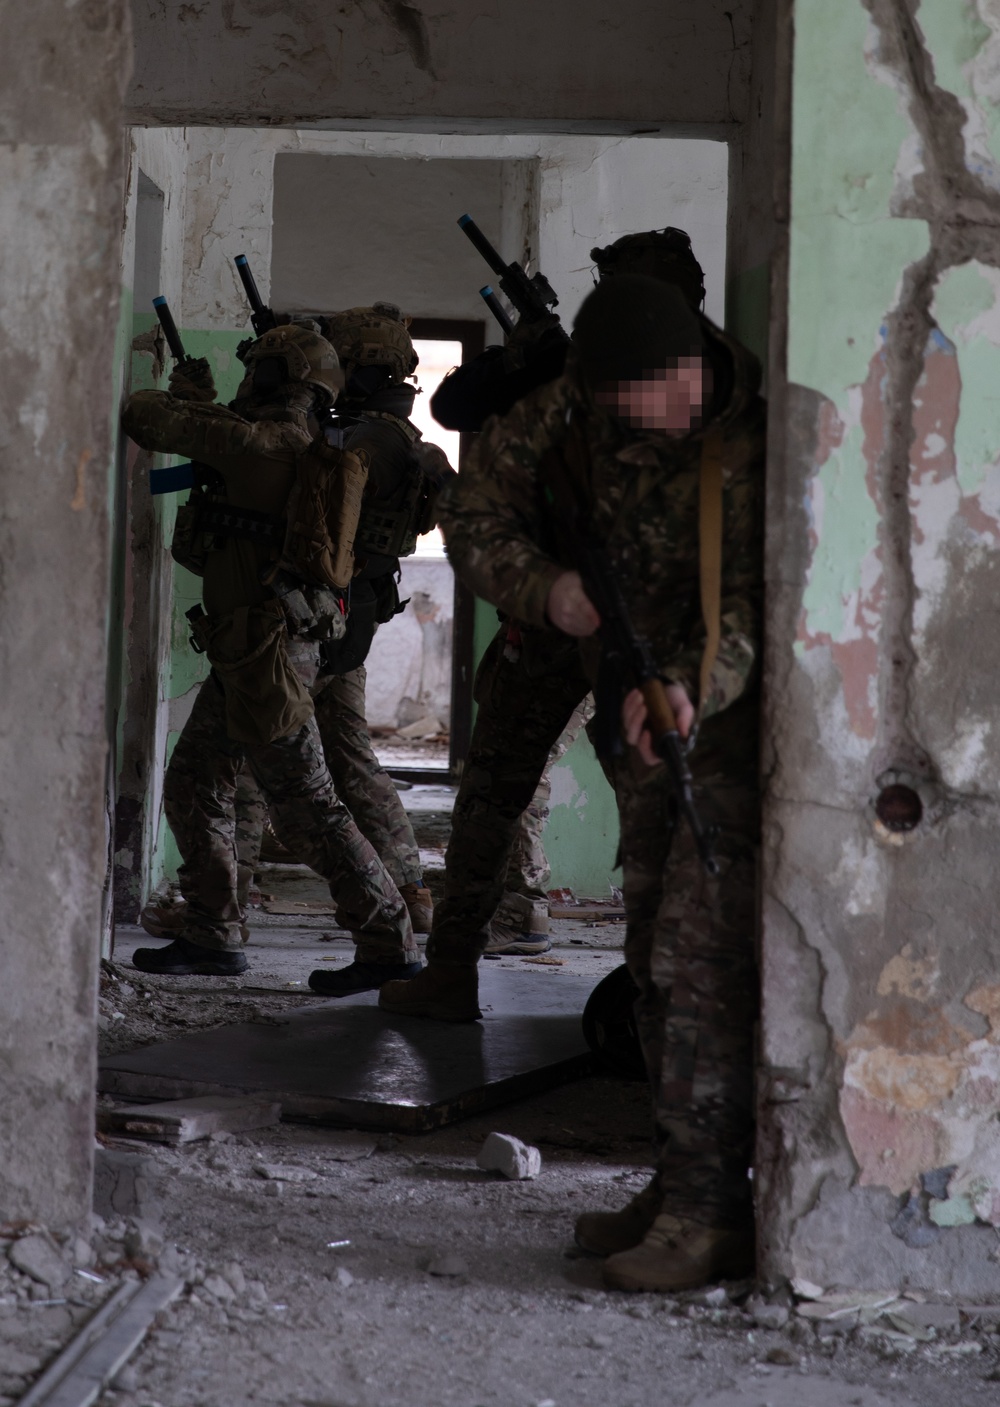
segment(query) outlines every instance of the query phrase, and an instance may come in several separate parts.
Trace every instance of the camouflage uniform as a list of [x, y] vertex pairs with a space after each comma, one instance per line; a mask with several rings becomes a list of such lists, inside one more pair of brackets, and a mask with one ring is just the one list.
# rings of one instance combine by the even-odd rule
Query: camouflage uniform
[[[224, 691], [218, 667], [203, 684], [173, 753], [164, 784], [165, 809], [183, 859], [179, 879], [188, 910], [179, 937], [197, 948], [231, 952], [241, 948], [234, 800], [238, 773], [244, 758], [268, 801], [279, 839], [303, 855], [328, 881], [345, 923], [355, 935], [360, 962], [409, 963], [418, 958], [409, 917], [395, 884], [336, 796], [326, 764], [308, 691], [317, 676], [318, 645], [290, 637], [282, 626], [276, 640], [275, 665], [285, 683], [268, 697], [285, 696], [288, 704], [272, 703], [271, 726], [261, 721], [261, 736], [237, 738], [231, 695]], [[311, 393], [287, 386], [277, 416], [249, 419], [217, 405], [187, 404], [166, 393], [150, 391], [131, 396], [122, 419], [127, 433], [145, 449], [185, 455], [214, 469], [225, 480], [228, 505], [263, 515], [282, 515], [294, 477], [296, 460], [311, 444], [303, 408], [312, 404]], [[271, 592], [261, 582], [261, 573], [273, 559], [273, 549], [256, 538], [224, 534], [204, 557], [203, 597], [209, 625], [242, 638], [243, 676], [248, 690], [270, 683], [252, 661], [266, 612], [276, 609]], [[267, 334], [277, 344], [294, 333]]]
[[[284, 844], [326, 879], [337, 902], [341, 923], [355, 934], [359, 961], [417, 961], [417, 952], [404, 908], [395, 884], [337, 796], [326, 763], [315, 718], [310, 718], [297, 734], [265, 744], [235, 743], [226, 735], [225, 699], [214, 673], [203, 684], [173, 753], [164, 784], [164, 809], [183, 859], [178, 878], [188, 908], [183, 937], [203, 948], [236, 949], [241, 945], [234, 811], [239, 776], [244, 760], [261, 794], [268, 797], [275, 831]], [[314, 681], [317, 664], [317, 647], [309, 642], [289, 642], [285, 651], [306, 687]]]
[[510, 856], [523, 812], [528, 809], [553, 748], [591, 687], [582, 667], [577, 643], [550, 628], [522, 629], [516, 644], [510, 644], [505, 624], [490, 643], [477, 672], [474, 691], [478, 711], [452, 818], [451, 836], [446, 854], [444, 899], [436, 907], [427, 958], [448, 963], [475, 964], [489, 940], [488, 927], [502, 898]]
[[[674, 824], [672, 793], [663, 767], [647, 769], [631, 749], [614, 766], [621, 819], [627, 917], [626, 957], [639, 989], [640, 1030], [656, 1107], [657, 1164], [661, 1188], [678, 1214], [717, 1225], [744, 1217], [749, 1195], [747, 1172], [752, 1125], [755, 894], [754, 855], [757, 842], [757, 705], [754, 686], [759, 649], [762, 576], [763, 403], [756, 397], [756, 376], [743, 349], [706, 324], [707, 333], [729, 353], [734, 379], [711, 425], [724, 436], [724, 506], [722, 639], [692, 760], [698, 798], [708, 819], [720, 825], [721, 878], [709, 881], [701, 872], [687, 830]], [[695, 699], [705, 634], [699, 605], [698, 494], [702, 431], [675, 438], [630, 428], [595, 406], [571, 356], [567, 374], [520, 401], [505, 418], [487, 423], [461, 476], [446, 497], [441, 516], [450, 560], [467, 585], [518, 620], [544, 629], [546, 599], [555, 579], [572, 564], [563, 554], [542, 490], [543, 456], [566, 441], [570, 417], [582, 432], [588, 449], [589, 481], [584, 486], [595, 532], [605, 541], [637, 630], [648, 639], [663, 677], [682, 684]], [[568, 672], [564, 720], [595, 676], [601, 647], [596, 637], [564, 645], [564, 659], [577, 649], [577, 668]], [[427, 953], [439, 962], [467, 962], [474, 945], [439, 944], [437, 926]]]
[[423, 883], [418, 849], [411, 823], [392, 780], [374, 753], [365, 716], [366, 669], [363, 665], [343, 675], [333, 675], [322, 681], [313, 701], [327, 763], [339, 795], [343, 798], [362, 834], [371, 842], [398, 887]]

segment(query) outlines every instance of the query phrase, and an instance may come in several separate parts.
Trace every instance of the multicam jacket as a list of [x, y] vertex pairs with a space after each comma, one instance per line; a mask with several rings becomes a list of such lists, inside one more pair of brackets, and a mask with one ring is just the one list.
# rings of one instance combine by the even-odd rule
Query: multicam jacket
[[[545, 454], [567, 442], [569, 416], [584, 430], [590, 458], [590, 482], [582, 487], [595, 536], [605, 541], [636, 630], [650, 642], [662, 677], [682, 684], [695, 701], [705, 637], [699, 586], [699, 471], [704, 429], [676, 439], [654, 431], [634, 430], [594, 403], [571, 356], [566, 373], [522, 399], [505, 417], [488, 420], [459, 476], [447, 488], [439, 515], [449, 557], [457, 573], [475, 592], [526, 625], [546, 626], [545, 602], [555, 578], [574, 565], [559, 539], [559, 524], [543, 490]], [[734, 376], [727, 403], [710, 425], [723, 436], [723, 555], [720, 646], [702, 715], [726, 708], [748, 687], [759, 656], [763, 583], [763, 489], [765, 407], [756, 391], [759, 374], [751, 356], [738, 344], [711, 328], [733, 360]], [[589, 672], [595, 677], [597, 651], [585, 642], [582, 653]]]
[[[282, 421], [268, 419], [250, 422], [222, 405], [185, 402], [165, 392], [150, 390], [132, 394], [121, 417], [125, 431], [144, 449], [187, 456], [218, 471], [225, 479], [227, 500], [233, 506], [279, 517], [283, 514], [295, 477], [296, 458], [310, 446], [311, 438], [304, 416]], [[273, 549], [238, 537], [223, 538], [219, 551], [210, 552], [204, 575], [203, 600], [209, 616], [222, 616], [240, 606], [256, 605], [271, 599], [272, 593], [260, 583], [260, 570], [274, 557]]]

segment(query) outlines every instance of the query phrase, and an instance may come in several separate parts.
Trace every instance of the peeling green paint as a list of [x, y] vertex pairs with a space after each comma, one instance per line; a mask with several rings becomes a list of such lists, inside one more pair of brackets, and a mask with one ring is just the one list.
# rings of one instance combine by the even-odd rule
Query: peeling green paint
[[937, 85], [962, 97], [973, 97], [973, 88], [967, 68], [991, 37], [992, 30], [980, 17], [975, 0], [963, 0], [959, 5], [953, 0], [922, 0], [917, 16], [918, 23], [928, 50], [933, 56], [934, 79]]
[[616, 801], [586, 735], [582, 733], [552, 771], [553, 801], [543, 840], [552, 875], [552, 888], [567, 887], [580, 897], [607, 898], [617, 857], [619, 828]]
[[793, 100], [792, 217], [789, 288], [790, 305], [788, 371], [789, 379], [820, 391], [841, 408], [846, 387], [862, 383], [877, 345], [881, 321], [895, 302], [902, 268], [927, 254], [930, 238], [925, 223], [889, 218], [896, 160], [911, 129], [902, 113], [899, 93], [871, 72], [864, 58], [871, 35], [869, 19], [861, 4], [830, 4], [828, 0], [797, 0], [796, 13], [795, 87]]
[[973, 1224], [976, 1220], [976, 1213], [969, 1198], [965, 1194], [942, 1201], [933, 1201], [929, 1209], [930, 1220], [936, 1225], [943, 1228], [950, 1228]]
[[988, 472], [1000, 455], [996, 426], [1000, 423], [1000, 274], [973, 262], [946, 271], [937, 289], [932, 312], [941, 331], [956, 348], [962, 391], [954, 444], [957, 480], [964, 494], [974, 494], [983, 486]]
[[837, 642], [857, 637], [860, 628], [847, 615], [849, 602], [860, 592], [865, 559], [878, 545], [878, 512], [866, 485], [867, 467], [862, 450], [863, 432], [857, 425], [846, 434], [843, 443], [818, 471], [813, 499], [817, 545], [813, 555], [803, 601], [810, 635], [825, 634]]

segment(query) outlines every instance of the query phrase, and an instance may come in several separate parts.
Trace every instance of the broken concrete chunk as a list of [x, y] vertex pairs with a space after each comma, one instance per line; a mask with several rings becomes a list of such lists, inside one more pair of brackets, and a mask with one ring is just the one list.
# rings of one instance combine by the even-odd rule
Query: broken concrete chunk
[[335, 1276], [336, 1281], [341, 1287], [346, 1289], [351, 1287], [354, 1283], [354, 1276], [344, 1267], [338, 1267]]
[[219, 1273], [229, 1283], [236, 1295], [241, 1295], [246, 1291], [247, 1283], [243, 1269], [239, 1262], [233, 1261], [222, 1267]]
[[205, 1277], [203, 1284], [204, 1291], [223, 1303], [231, 1301], [235, 1298], [235, 1292], [231, 1284], [218, 1273], [212, 1272]]
[[811, 1300], [819, 1299], [824, 1293], [824, 1287], [817, 1285], [802, 1278], [796, 1278], [791, 1281], [791, 1287], [795, 1295], [800, 1299]]
[[218, 1096], [204, 1096], [196, 1098], [166, 1101], [104, 1110], [99, 1117], [102, 1129], [138, 1139], [175, 1145], [229, 1133], [251, 1130], [276, 1124], [280, 1116], [280, 1104], [267, 1100]]
[[777, 1331], [785, 1327], [789, 1321], [790, 1315], [788, 1308], [778, 1304], [756, 1304], [750, 1311], [755, 1325], [764, 1329]]
[[923, 1303], [903, 1302], [892, 1306], [888, 1313], [893, 1326], [903, 1332], [909, 1333], [913, 1330], [928, 1330], [943, 1331], [959, 1329], [961, 1320], [960, 1312], [957, 1306], [938, 1303]]
[[314, 1170], [301, 1166], [263, 1162], [254, 1166], [254, 1171], [258, 1177], [277, 1182], [299, 1183], [315, 1179], [318, 1175]]
[[56, 1290], [64, 1284], [70, 1274], [70, 1268], [48, 1238], [41, 1234], [31, 1234], [12, 1242], [8, 1250], [9, 1261], [18, 1269], [49, 1290]]
[[433, 716], [427, 715], [412, 723], [397, 730], [397, 736], [407, 740], [415, 741], [433, 737], [440, 735], [444, 730], [440, 720]]
[[497, 1171], [510, 1181], [536, 1178], [541, 1170], [541, 1154], [537, 1148], [527, 1145], [515, 1137], [494, 1132], [488, 1136], [477, 1157], [477, 1165], [485, 1171]]

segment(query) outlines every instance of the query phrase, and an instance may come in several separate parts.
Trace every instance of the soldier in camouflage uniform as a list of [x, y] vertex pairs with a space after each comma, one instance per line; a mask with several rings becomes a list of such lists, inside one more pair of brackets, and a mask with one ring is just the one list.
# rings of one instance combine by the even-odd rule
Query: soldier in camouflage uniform
[[[416, 932], [429, 933], [433, 914], [430, 892], [424, 885], [418, 849], [410, 821], [392, 780], [374, 753], [365, 716], [366, 660], [376, 629], [402, 610], [396, 585], [400, 558], [415, 551], [418, 535], [434, 526], [434, 502], [440, 484], [453, 473], [439, 447], [423, 442], [419, 431], [409, 419], [417, 389], [408, 380], [418, 361], [404, 318], [396, 306], [381, 303], [316, 317], [324, 333], [337, 352], [346, 383], [336, 405], [346, 447], [369, 457], [369, 472], [355, 546], [361, 567], [351, 584], [351, 609], [345, 638], [322, 646], [320, 674], [313, 692], [317, 723], [334, 785], [363, 835], [371, 842], [403, 896]], [[245, 858], [252, 865], [257, 863], [265, 815], [251, 801], [244, 814]]]
[[[488, 953], [539, 953], [548, 948], [548, 904], [513, 875], [508, 863], [527, 827], [522, 812], [543, 811], [554, 753], [570, 744], [565, 732], [592, 688], [574, 644], [546, 624], [510, 620], [502, 625], [480, 664], [474, 687], [479, 710], [456, 801], [446, 863], [445, 900], [438, 908], [429, 951], [468, 953], [470, 943]], [[507, 348], [493, 348], [452, 372], [432, 399], [432, 410], [445, 426], [466, 430], [480, 430], [487, 410], [505, 415], [520, 397], [552, 381], [563, 369], [568, 343], [542, 318], [538, 324], [519, 324]], [[703, 273], [684, 231], [672, 228], [624, 236], [608, 247], [591, 250], [602, 284], [624, 274], [646, 274], [678, 288], [691, 308], [698, 311], [705, 298]]]
[[318, 668], [318, 640], [343, 632], [343, 609], [332, 590], [292, 576], [283, 567], [308, 507], [286, 525], [285, 510], [303, 464], [323, 465], [327, 483], [342, 483], [344, 522], [352, 484], [363, 482], [364, 462], [317, 439], [317, 415], [325, 415], [343, 381], [334, 350], [323, 338], [303, 327], [273, 328], [243, 353], [247, 372], [231, 408], [184, 401], [161, 391], [138, 392], [130, 398], [122, 418], [127, 433], [147, 450], [188, 455], [214, 475], [206, 496], [181, 509], [173, 555], [203, 575], [204, 612], [193, 628], [213, 665], [173, 752], [164, 783], [164, 807], [183, 859], [179, 878], [186, 905], [184, 930], [164, 949], [138, 949], [132, 961], [144, 971], [225, 975], [246, 970], [237, 882], [234, 801], [237, 775], [244, 759], [267, 799], [279, 838], [324, 876], [358, 947], [355, 961], [337, 974], [336, 995], [378, 988], [389, 977], [409, 978], [421, 968], [406, 907], [392, 879], [337, 797], [324, 759], [310, 693]]
[[[719, 878], [704, 874], [688, 828], [680, 824], [669, 779], [651, 747], [642, 695], [633, 690], [621, 706], [627, 749], [612, 761], [621, 819], [629, 969], [640, 990], [636, 1013], [655, 1103], [656, 1173], [648, 1188], [621, 1213], [581, 1216], [576, 1233], [584, 1247], [607, 1255], [605, 1282], [615, 1288], [672, 1290], [749, 1272], [754, 1261], [748, 1164], [752, 1137], [753, 1030], [756, 1006], [754, 873], [758, 835], [757, 690], [762, 586], [764, 407], [757, 394], [758, 372], [749, 353], [687, 307], [676, 290], [643, 277], [617, 277], [586, 299], [575, 324], [576, 347], [561, 378], [520, 401], [507, 417], [489, 423], [442, 511], [449, 557], [470, 588], [541, 632], [548, 622], [561, 630], [585, 677], [596, 683], [601, 651], [597, 616], [559, 534], [559, 515], [551, 507], [550, 457], [574, 478], [596, 537], [605, 543], [636, 630], [648, 640], [684, 737], [694, 722], [706, 633], [700, 595], [699, 492], [706, 439], [723, 464], [721, 640], [698, 712], [699, 734], [691, 759], [695, 797], [706, 821], [718, 827]], [[379, 1003], [392, 1012], [470, 1019], [477, 1013], [477, 935], [438, 945], [436, 922], [425, 971], [411, 983], [385, 985]], [[511, 810], [529, 797], [512, 789], [505, 801]]]

